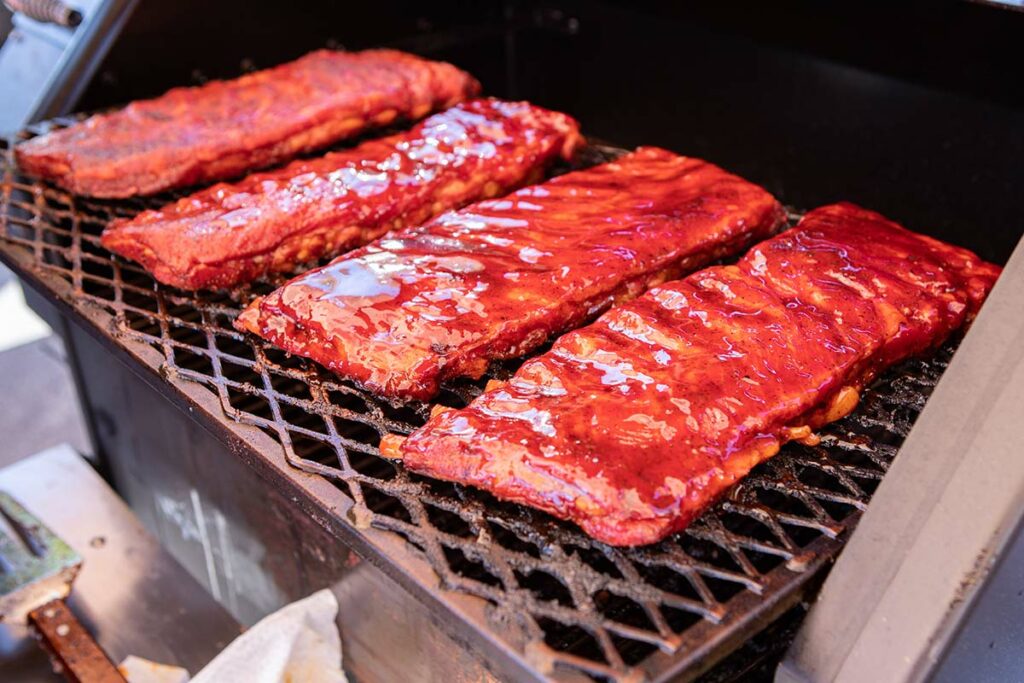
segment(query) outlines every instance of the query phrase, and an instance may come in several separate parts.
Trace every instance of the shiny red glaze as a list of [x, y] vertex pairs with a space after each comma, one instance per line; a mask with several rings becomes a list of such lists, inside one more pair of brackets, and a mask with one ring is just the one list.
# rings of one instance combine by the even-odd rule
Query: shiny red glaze
[[854, 402], [836, 411], [838, 398], [862, 387], [882, 370], [910, 356], [932, 350], [975, 314], [1001, 271], [967, 251], [906, 230], [872, 212], [846, 203], [811, 211], [797, 227], [754, 247], [737, 265], [712, 267], [654, 289], [635, 301], [611, 310], [592, 325], [560, 338], [551, 351], [525, 364], [506, 386], [486, 392], [465, 409], [440, 413], [402, 444], [400, 452], [410, 470], [487, 489], [501, 498], [536, 507], [579, 524], [590, 536], [613, 545], [647, 545], [685, 527], [731, 485], [793, 437], [792, 427], [816, 427], [851, 410]]
[[232, 177], [249, 169], [267, 166], [355, 134], [369, 127], [388, 124], [397, 117], [416, 118], [474, 95], [480, 86], [471, 76], [446, 63], [433, 62], [393, 50], [371, 50], [352, 53], [320, 50], [286, 64], [226, 81], [214, 81], [198, 87], [176, 88], [155, 99], [132, 103], [120, 111], [91, 117], [80, 123], [22, 143], [15, 150], [21, 170], [52, 181], [74, 193], [99, 197], [128, 197]]
[[392, 233], [366, 247], [296, 279], [247, 309], [236, 324], [291, 352], [311, 358], [385, 396], [423, 400], [435, 394], [444, 378], [481, 375], [490, 360], [518, 356], [538, 346], [552, 335], [581, 324], [617, 301], [635, 296], [651, 285], [734, 251], [777, 228], [782, 219], [782, 209], [766, 191], [708, 163], [655, 148], [643, 148], [612, 163], [568, 174], [501, 199], [483, 201], [457, 212], [445, 213], [424, 226]]
[[366, 142], [352, 149], [327, 154], [321, 158], [293, 162], [282, 169], [251, 175], [235, 184], [217, 184], [154, 211], [145, 211], [130, 220], [114, 221], [102, 235], [102, 244], [112, 251], [142, 263], [160, 282], [187, 289], [233, 286], [271, 272], [289, 272], [298, 263], [307, 263], [363, 245], [390, 229], [418, 224], [438, 213], [481, 198], [501, 194], [537, 176], [556, 156], [569, 157], [580, 140], [578, 125], [570, 117], [525, 103], [483, 99], [464, 103], [430, 117], [407, 132]]

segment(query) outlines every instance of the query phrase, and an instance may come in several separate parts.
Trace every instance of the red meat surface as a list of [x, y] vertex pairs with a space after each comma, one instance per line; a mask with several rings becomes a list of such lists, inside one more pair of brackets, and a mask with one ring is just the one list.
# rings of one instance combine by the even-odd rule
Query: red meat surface
[[463, 103], [430, 117], [407, 132], [362, 143], [356, 147], [309, 160], [296, 161], [280, 169], [251, 175], [233, 184], [217, 184], [154, 211], [145, 211], [131, 219], [114, 221], [104, 232], [101, 243], [112, 251], [141, 263], [159, 282], [187, 289], [230, 287], [272, 272], [290, 272], [298, 265], [336, 255], [369, 242], [389, 230], [419, 224], [442, 211], [505, 192], [539, 178], [547, 164], [560, 156], [569, 158], [580, 139], [577, 123], [568, 116], [520, 102], [481, 99]]
[[74, 193], [105, 198], [122, 198], [234, 177], [247, 170], [268, 166], [354, 135], [370, 127], [389, 124], [397, 118], [418, 119], [433, 110], [447, 107], [477, 93], [480, 86], [471, 76], [446, 63], [434, 62], [393, 50], [346, 52], [319, 50], [289, 63], [231, 80], [211, 82], [197, 87], [176, 88], [155, 99], [135, 102], [115, 112], [93, 116], [80, 123], [31, 139], [17, 146], [16, 157], [22, 171], [47, 179]]
[[460, 376], [480, 377], [491, 360], [523, 355], [561, 332], [587, 322], [616, 302], [634, 297], [649, 287], [737, 251], [776, 229], [784, 219], [781, 207], [765, 190], [706, 162], [655, 148], [643, 148], [614, 162], [570, 173], [499, 199], [488, 200], [439, 216], [425, 225], [398, 231], [323, 267], [304, 274], [247, 308], [235, 325], [262, 336], [285, 350], [311, 358], [383, 396], [424, 400], [436, 393], [442, 380]]
[[810, 430], [848, 414], [857, 404], [858, 392], [883, 370], [909, 357], [931, 351], [975, 315], [1001, 270], [965, 250], [906, 230], [875, 213], [845, 203], [813, 210], [794, 228], [754, 247], [737, 265], [711, 267], [659, 287], [632, 302], [611, 310], [591, 325], [560, 338], [550, 351], [526, 363], [506, 385], [486, 392], [464, 409], [442, 411], [406, 440], [389, 436], [381, 450], [402, 457], [407, 467], [430, 476], [484, 488], [500, 498], [528, 505], [579, 524], [592, 537], [615, 546], [650, 544], [686, 527], [730, 486], [792, 439], [813, 439]]

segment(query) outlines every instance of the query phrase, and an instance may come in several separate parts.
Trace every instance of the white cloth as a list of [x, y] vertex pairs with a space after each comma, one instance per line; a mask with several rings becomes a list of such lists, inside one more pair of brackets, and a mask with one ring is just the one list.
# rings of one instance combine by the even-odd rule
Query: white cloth
[[[281, 683], [289, 681], [302, 681], [306, 683], [347, 683], [341, 664], [341, 641], [335, 622], [338, 606], [333, 593], [326, 589], [285, 607], [263, 619], [236, 639], [192, 679], [190, 683]], [[146, 667], [136, 666], [137, 671], [125, 671], [127, 660], [122, 665], [129, 683], [157, 683], [174, 680], [170, 678], [151, 678], [146, 675]]]
[[188, 683], [189, 679], [188, 671], [180, 667], [160, 664], [135, 656], [128, 656], [118, 667], [122, 675], [130, 683]]

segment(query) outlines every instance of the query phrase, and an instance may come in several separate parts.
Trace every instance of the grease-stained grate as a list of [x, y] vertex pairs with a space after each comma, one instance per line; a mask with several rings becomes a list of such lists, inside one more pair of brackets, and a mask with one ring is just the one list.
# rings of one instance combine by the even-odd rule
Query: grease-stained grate
[[[135, 265], [112, 256], [98, 245], [98, 235], [111, 217], [131, 215], [170, 197], [112, 202], [79, 198], [16, 174], [12, 145], [43, 130], [46, 125], [0, 142], [0, 254], [91, 320], [101, 311], [114, 344], [145, 345], [161, 352], [161, 372], [204, 385], [219, 398], [228, 430], [234, 422], [255, 425], [277, 440], [293, 467], [328, 478], [352, 503], [348, 520], [358, 528], [374, 527], [398, 534], [420, 550], [440, 578], [443, 589], [476, 595], [490, 603], [490, 628], [499, 634], [504, 624], [516, 623], [528, 636], [523, 648], [527, 661], [551, 675], [575, 671], [602, 680], [654, 680], [698, 674], [795, 603], [811, 579], [834, 557], [864, 509], [956, 346], [951, 343], [930, 359], [910, 361], [875, 383], [855, 413], [823, 430], [819, 447], [788, 445], [683, 533], [648, 548], [616, 549], [594, 542], [572, 526], [474, 490], [413, 475], [378, 454], [379, 438], [386, 433], [407, 433], [424, 421], [429, 405], [395, 406], [341, 381], [315, 364], [287, 355], [233, 329], [231, 323], [243, 305], [271, 287], [268, 283], [227, 293], [191, 293], [160, 286]], [[450, 385], [438, 401], [459, 406], [478, 393], [483, 382]], [[506, 378], [515, 364], [494, 367], [491, 377]]]

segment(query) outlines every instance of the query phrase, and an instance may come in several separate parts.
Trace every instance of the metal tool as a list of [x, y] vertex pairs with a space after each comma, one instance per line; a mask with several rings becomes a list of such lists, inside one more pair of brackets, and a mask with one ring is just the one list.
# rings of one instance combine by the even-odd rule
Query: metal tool
[[0, 533], [0, 622], [28, 622], [51, 655], [55, 670], [64, 674], [69, 681], [84, 683], [124, 683], [125, 679], [64, 602], [82, 565], [80, 556], [9, 495], [0, 491], [0, 515], [12, 533]]

